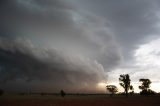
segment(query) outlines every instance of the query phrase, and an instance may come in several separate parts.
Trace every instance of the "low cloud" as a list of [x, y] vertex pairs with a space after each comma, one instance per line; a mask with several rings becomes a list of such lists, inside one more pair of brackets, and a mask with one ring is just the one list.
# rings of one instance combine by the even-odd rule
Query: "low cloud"
[[[106, 78], [104, 71], [103, 66], [96, 61], [91, 60], [82, 56], [71, 56], [67, 54], [64, 53], [64, 51], [60, 51], [55, 49], [53, 50], [42, 48], [34, 47], [32, 43], [27, 41], [22, 43], [22, 41], [20, 40], [13, 40], [9, 41], [4, 39], [0, 39], [0, 71], [0, 81], [2, 85], [5, 81], [7, 85], [8, 82], [15, 82], [15, 84], [20, 80], [24, 81], [25, 83], [20, 86], [25, 86], [25, 84], [36, 81], [41, 85], [34, 84], [38, 86], [44, 86], [42, 85], [47, 83], [49, 84], [45, 87], [47, 88], [47, 86], [53, 86], [49, 89], [55, 88], [52, 90], [56, 89], [60, 89], [63, 88], [68, 90], [71, 91], [74, 89], [85, 91], [90, 89], [90, 87], [93, 87], [91, 91], [95, 90], [96, 92], [96, 87], [97, 83], [104, 81], [106, 81], [107, 76]], [[32, 88], [31, 86], [28, 87]]]
[[[6, 82], [6, 87], [9, 88], [13, 85], [14, 88], [19, 87], [25, 88], [30, 86], [38, 89], [43, 88], [52, 88], [57, 89], [62, 88], [78, 90], [78, 89], [91, 91], [96, 89], [96, 84], [100, 82], [106, 81], [106, 72], [110, 71], [122, 62], [123, 57], [122, 52], [121, 45], [117, 43], [116, 35], [123, 35], [122, 39], [126, 38], [126, 34], [116, 34], [120, 33], [112, 26], [117, 24], [118, 20], [117, 18], [112, 18], [112, 20], [107, 17], [98, 14], [91, 11], [84, 11], [83, 9], [79, 9], [71, 0], [66, 1], [58, 0], [16, 0], [12, 1], [8, 0], [0, 0], [0, 60], [0, 74], [1, 78], [0, 83]], [[106, 9], [108, 13], [110, 9]], [[128, 42], [127, 40], [123, 42]]]

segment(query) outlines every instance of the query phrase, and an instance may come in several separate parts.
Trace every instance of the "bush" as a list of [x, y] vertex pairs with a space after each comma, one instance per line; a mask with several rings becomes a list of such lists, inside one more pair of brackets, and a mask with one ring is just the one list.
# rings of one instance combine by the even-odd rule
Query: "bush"
[[4, 94], [4, 92], [1, 88], [0, 91], [0, 96]]
[[60, 92], [60, 93], [63, 98], [66, 94], [62, 89]]
[[140, 93], [140, 95], [148, 96], [149, 95], [155, 95], [157, 93], [149, 89], [147, 90], [142, 90]]

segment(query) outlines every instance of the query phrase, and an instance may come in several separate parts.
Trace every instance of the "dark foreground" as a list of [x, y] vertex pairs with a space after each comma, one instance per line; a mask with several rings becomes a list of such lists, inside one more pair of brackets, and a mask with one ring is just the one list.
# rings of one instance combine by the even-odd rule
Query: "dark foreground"
[[117, 96], [111, 97], [103, 95], [98, 95], [80, 96], [67, 96], [63, 98], [59, 96], [52, 96], [54, 95], [46, 96], [37, 96], [30, 95], [26, 96], [1, 96], [0, 99], [0, 106], [160, 106], [160, 96], [152, 96], [146, 97], [138, 96], [131, 96], [127, 98], [122, 96]]

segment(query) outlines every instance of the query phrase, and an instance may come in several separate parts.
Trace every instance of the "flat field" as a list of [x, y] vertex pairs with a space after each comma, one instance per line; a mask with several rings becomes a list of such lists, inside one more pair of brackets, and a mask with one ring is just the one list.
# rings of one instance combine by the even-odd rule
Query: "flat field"
[[68, 95], [63, 98], [59, 96], [53, 95], [46, 95], [42, 96], [36, 95], [17, 95], [8, 96], [5, 95], [0, 97], [0, 106], [160, 106], [160, 96], [151, 96], [145, 97], [137, 95], [131, 96], [130, 96], [127, 98], [123, 96], [118, 96], [110, 97], [106, 95], [88, 95], [83, 96], [79, 95], [80, 96], [74, 95]]

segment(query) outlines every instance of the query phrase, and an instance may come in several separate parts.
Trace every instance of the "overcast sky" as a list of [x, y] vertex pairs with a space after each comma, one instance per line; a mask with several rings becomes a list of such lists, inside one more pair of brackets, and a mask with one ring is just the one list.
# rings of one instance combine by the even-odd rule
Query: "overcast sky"
[[137, 91], [138, 82], [140, 78], [149, 78], [152, 82], [152, 90], [160, 91], [160, 65], [160, 47], [159, 49], [160, 41], [160, 1], [158, 0], [0, 0], [0, 87], [9, 91], [26, 91], [30, 90], [34, 91], [57, 92], [61, 89], [63, 89], [68, 92], [105, 92], [105, 84], [116, 84], [118, 87], [118, 79], [120, 74], [130, 74], [131, 80]]

